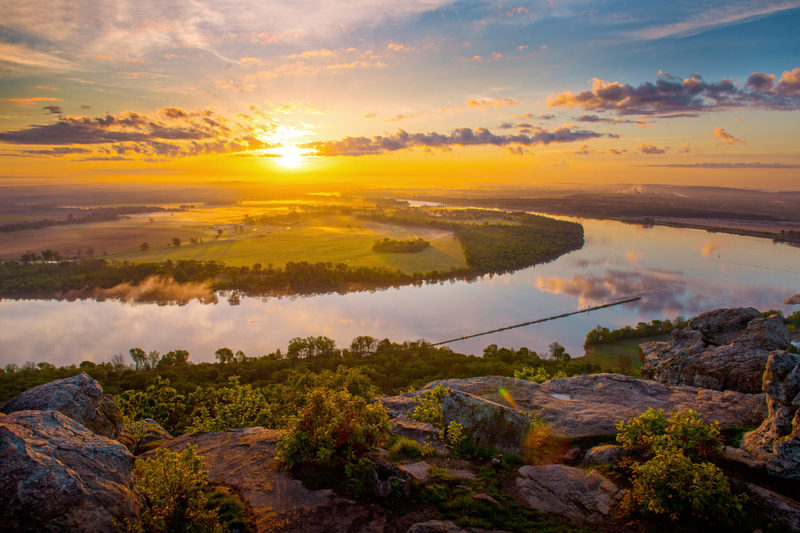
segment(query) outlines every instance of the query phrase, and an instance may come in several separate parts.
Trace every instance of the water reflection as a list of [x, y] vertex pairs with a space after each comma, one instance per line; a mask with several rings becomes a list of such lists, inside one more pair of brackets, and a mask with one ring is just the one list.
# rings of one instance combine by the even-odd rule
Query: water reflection
[[616, 327], [663, 317], [687, 316], [715, 307], [740, 305], [791, 312], [792, 306], [783, 302], [800, 289], [800, 249], [760, 239], [667, 227], [641, 228], [616, 222], [584, 220], [587, 246], [555, 261], [510, 274], [485, 276], [469, 282], [455, 281], [345, 294], [256, 298], [225, 294], [217, 305], [204, 305], [195, 299], [179, 307], [104, 301], [0, 301], [0, 364], [47, 360], [60, 365], [85, 360], [103, 361], [134, 346], [162, 351], [185, 349], [191, 351], [190, 361], [212, 361], [215, 349], [225, 346], [254, 356], [285, 348], [290, 337], [327, 334], [343, 346], [359, 334], [400, 341], [424, 338], [433, 342], [566, 312], [630, 296], [642, 296], [642, 301], [452, 344], [453, 350], [477, 354], [490, 343], [545, 352], [549, 343], [558, 340], [574, 355], [579, 355], [586, 332], [597, 325]]

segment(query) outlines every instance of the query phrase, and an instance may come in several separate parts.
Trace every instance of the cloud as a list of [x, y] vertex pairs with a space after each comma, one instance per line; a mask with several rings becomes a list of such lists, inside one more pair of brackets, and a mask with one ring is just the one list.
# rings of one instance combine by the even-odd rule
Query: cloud
[[402, 130], [390, 136], [362, 137], [349, 137], [339, 140], [307, 143], [301, 147], [315, 149], [320, 156], [357, 156], [381, 154], [398, 150], [416, 148], [434, 148], [448, 150], [453, 146], [495, 145], [501, 147], [523, 147], [573, 142], [602, 137], [615, 137], [614, 135], [585, 130], [575, 130], [565, 127], [550, 131], [535, 127], [530, 135], [497, 135], [485, 128], [470, 129], [465, 127], [454, 130], [448, 134], [434, 133], [408, 133]]
[[666, 153], [668, 147], [660, 148], [654, 145], [647, 143], [643, 143], [636, 148], [643, 154], [648, 155], [657, 155]]
[[800, 7], [800, 2], [793, 0], [788, 1], [760, 1], [755, 3], [745, 2], [738, 5], [722, 5], [718, 7], [708, 8], [702, 3], [698, 4], [698, 11], [690, 15], [686, 20], [654, 26], [631, 32], [630, 36], [636, 39], [649, 40], [676, 37], [686, 37], [721, 27], [739, 23], [770, 15], [779, 12]]
[[77, 65], [70, 61], [53, 54], [35, 50], [19, 44], [5, 43], [0, 43], [0, 62], [4, 62], [13, 64], [22, 67], [32, 68], [38, 70], [65, 71], [76, 69]]
[[48, 105], [41, 108], [47, 112], [46, 114], [54, 114], [58, 115], [62, 114], [62, 110], [60, 106], [52, 105]]
[[[707, 82], [697, 73], [682, 80], [663, 72], [655, 82], [645, 82], [636, 87], [618, 82], [611, 82], [595, 78], [592, 81], [592, 89], [580, 93], [564, 92], [553, 95], [548, 100], [549, 107], [581, 107], [588, 111], [595, 110], [612, 111], [622, 115], [634, 114], [659, 116], [663, 118], [690, 116], [699, 112], [715, 111], [738, 107], [750, 107], [777, 110], [800, 110], [800, 68], [785, 71], [776, 85], [770, 84], [770, 75], [759, 73], [751, 74], [745, 89], [738, 88], [731, 80], [726, 79], [716, 82]], [[590, 119], [595, 115], [587, 115]]]
[[[60, 116], [56, 122], [42, 125], [33, 125], [23, 129], [0, 132], [0, 142], [15, 145], [94, 146], [97, 157], [106, 158], [130, 157], [150, 158], [179, 157], [212, 153], [225, 153], [270, 148], [269, 144], [259, 139], [259, 135], [272, 126], [266, 125], [258, 128], [229, 123], [227, 119], [210, 110], [187, 111], [177, 107], [169, 107], [161, 110], [154, 116], [128, 111], [115, 116], [110, 114], [93, 118], [86, 116]], [[72, 153], [87, 153], [76, 149], [54, 148], [50, 150], [28, 151], [31, 155], [64, 155]]]
[[498, 108], [518, 105], [518, 100], [511, 98], [503, 98], [482, 97], [469, 99], [465, 103], [466, 106], [474, 108], [486, 109], [491, 108]]
[[800, 169], [800, 164], [769, 163], [755, 162], [725, 163], [703, 162], [698, 163], [672, 164], [657, 164], [639, 165], [645, 167], [676, 168], [720, 169]]
[[644, 121], [618, 118], [613, 118], [601, 117], [597, 115], [584, 114], [581, 116], [574, 119], [580, 122], [598, 123], [619, 124], [626, 123], [643, 125]]
[[553, 114], [537, 114], [529, 112], [517, 115], [514, 115], [514, 118], [519, 119], [533, 119], [548, 120], [552, 120], [557, 117]]
[[715, 127], [712, 134], [719, 139], [721, 143], [726, 144], [746, 144], [746, 141], [739, 139], [735, 137], [724, 129], [719, 127]]
[[35, 104], [40, 102], [53, 101], [57, 101], [61, 100], [60, 98], [50, 97], [9, 97], [0, 99], [12, 102], [19, 105], [24, 106]]

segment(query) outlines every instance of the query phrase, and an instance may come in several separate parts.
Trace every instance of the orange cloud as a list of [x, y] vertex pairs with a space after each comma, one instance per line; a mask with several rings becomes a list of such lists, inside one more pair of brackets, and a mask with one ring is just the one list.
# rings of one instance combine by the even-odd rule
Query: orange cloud
[[35, 104], [39, 102], [48, 101], [57, 101], [61, 100], [60, 98], [50, 97], [11, 97], [9, 98], [3, 98], [3, 99], [23, 106]]
[[712, 133], [715, 136], [724, 144], [746, 144], [746, 141], [737, 138], [732, 135], [722, 128], [718, 127], [715, 127]]
[[493, 108], [497, 109], [498, 108], [517, 105], [519, 101], [513, 98], [501, 98], [481, 97], [467, 100], [465, 104], [469, 107], [484, 109]]

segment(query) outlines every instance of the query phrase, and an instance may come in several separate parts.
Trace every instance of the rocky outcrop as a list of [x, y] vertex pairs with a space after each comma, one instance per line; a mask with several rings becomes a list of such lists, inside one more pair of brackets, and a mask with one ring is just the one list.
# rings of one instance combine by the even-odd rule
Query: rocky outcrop
[[258, 532], [315, 533], [377, 533], [383, 531], [385, 516], [377, 506], [359, 504], [335, 495], [331, 490], [309, 490], [298, 480], [291, 477], [275, 458], [275, 448], [280, 432], [261, 428], [248, 428], [222, 432], [185, 435], [166, 442], [165, 447], [176, 452], [191, 444], [197, 446], [197, 453], [204, 458], [210, 482], [224, 484], [236, 490], [252, 510]]
[[510, 407], [458, 390], [453, 390], [442, 399], [442, 413], [445, 427], [453, 420], [463, 425], [463, 434], [469, 439], [481, 445], [490, 446], [501, 451], [522, 455], [523, 442], [531, 423], [531, 417]]
[[619, 445], [601, 445], [588, 449], [584, 457], [584, 464], [589, 465], [614, 465], [621, 459], [627, 455], [627, 453], [624, 447]]
[[670, 342], [646, 342], [640, 346], [641, 370], [642, 377], [673, 385], [686, 385], [717, 390], [733, 390], [746, 393], [758, 393], [761, 389], [761, 378], [771, 351], [786, 350], [790, 341], [790, 335], [779, 316], [760, 317], [757, 310], [749, 308], [719, 309], [698, 315], [690, 320], [687, 328], [674, 330]]
[[589, 525], [603, 523], [610, 518], [614, 507], [622, 497], [623, 491], [614, 483], [595, 471], [588, 471], [562, 465], [545, 465], [543, 466], [524, 466], [519, 469], [519, 475], [515, 481], [515, 499], [522, 505], [538, 513], [552, 514], [566, 518], [579, 525]]
[[742, 447], [764, 463], [765, 468], [770, 472], [781, 477], [800, 480], [800, 356], [785, 352], [775, 352], [769, 358], [763, 378], [763, 389], [766, 395], [768, 415], [763, 422], [755, 431], [745, 434], [742, 443]]
[[415, 441], [425, 446], [429, 446], [437, 453], [443, 455], [448, 455], [449, 450], [439, 438], [439, 429], [431, 424], [418, 421], [402, 416], [390, 419], [390, 429], [392, 434], [402, 436]]
[[759, 486], [752, 484], [748, 484], [747, 491], [751, 504], [759, 509], [773, 526], [778, 526], [778, 531], [788, 531], [795, 532], [800, 531], [800, 502], [791, 499]]
[[157, 446], [163, 441], [171, 439], [172, 435], [152, 418], [146, 418], [142, 420], [133, 422], [130, 426], [125, 426], [122, 433], [117, 439], [128, 447], [131, 452], [138, 454], [144, 453]]
[[115, 439], [122, 433], [123, 416], [121, 410], [114, 402], [112, 397], [103, 393], [101, 385], [94, 379], [84, 372], [72, 377], [56, 380], [32, 388], [11, 399], [0, 407], [0, 412], [7, 414], [22, 410], [58, 411], [99, 435]]
[[760, 424], [767, 412], [763, 394], [745, 394], [732, 391], [717, 391], [684, 386], [673, 386], [617, 374], [594, 374], [556, 379], [540, 384], [529, 381], [497, 376], [489, 376], [431, 382], [421, 390], [426, 390], [440, 384], [454, 391], [461, 391], [518, 412], [538, 411], [540, 417], [549, 424], [554, 431], [570, 438], [614, 434], [616, 422], [640, 415], [649, 408], [662, 408], [667, 413], [689, 409], [697, 411], [705, 422], [719, 421], [721, 428]]
[[23, 410], [0, 415], [0, 517], [3, 531], [33, 532], [38, 531], [115, 532], [123, 519], [136, 517], [143, 503], [135, 492], [131, 472], [133, 457], [121, 443], [98, 435], [57, 411], [37, 411]]

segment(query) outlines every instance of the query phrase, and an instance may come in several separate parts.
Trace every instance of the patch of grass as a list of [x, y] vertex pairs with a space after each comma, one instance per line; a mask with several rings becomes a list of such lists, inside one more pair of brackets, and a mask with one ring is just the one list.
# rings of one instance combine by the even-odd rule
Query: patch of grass
[[376, 238], [409, 238], [417, 234], [404, 227], [363, 221], [347, 216], [330, 216], [309, 219], [291, 226], [246, 226], [243, 230], [223, 232], [221, 238], [207, 237], [202, 244], [184, 244], [178, 248], [152, 245], [148, 251], [116, 255], [113, 259], [140, 262], [157, 262], [168, 260], [220, 261], [232, 266], [251, 266], [256, 263], [282, 266], [289, 262], [301, 261], [343, 263], [351, 266], [386, 267], [409, 273], [449, 270], [453, 267], [465, 267], [464, 253], [458, 241], [448, 232], [413, 228], [432, 244], [424, 250], [414, 254], [377, 253], [372, 250]]
[[[666, 341], [670, 339], [670, 335], [666, 334], [657, 336], [623, 340], [611, 343], [605, 343], [588, 346], [584, 357], [574, 358], [573, 362], [599, 365], [605, 369], [610, 369], [636, 377], [640, 377], [641, 361], [639, 357], [639, 345], [649, 341]], [[630, 363], [629, 367], [626, 362]]]

